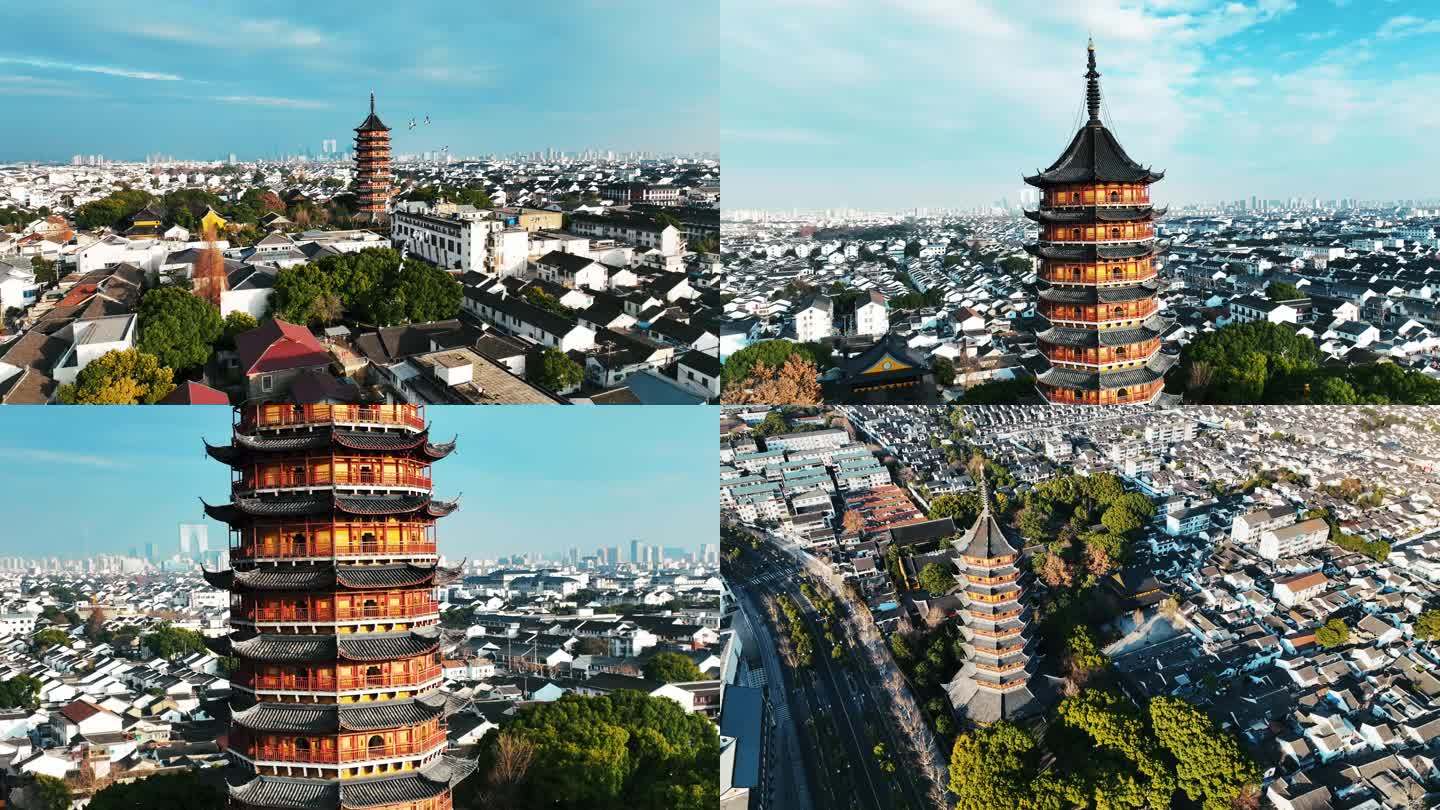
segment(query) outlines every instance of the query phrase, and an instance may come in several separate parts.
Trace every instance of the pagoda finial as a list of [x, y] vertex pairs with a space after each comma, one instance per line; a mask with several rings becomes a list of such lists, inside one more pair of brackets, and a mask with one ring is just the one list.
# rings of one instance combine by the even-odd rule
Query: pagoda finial
[[[375, 97], [373, 91], [370, 94], [370, 111], [373, 116], [375, 109]], [[1093, 56], [1092, 58], [1092, 70], [1093, 68]]]
[[1095, 50], [1092, 36], [1087, 47], [1088, 55], [1087, 86], [1086, 99], [1089, 116], [1088, 125], [1101, 125], [1100, 114], [1100, 97], [1099, 78], [1100, 74], [1096, 69]]

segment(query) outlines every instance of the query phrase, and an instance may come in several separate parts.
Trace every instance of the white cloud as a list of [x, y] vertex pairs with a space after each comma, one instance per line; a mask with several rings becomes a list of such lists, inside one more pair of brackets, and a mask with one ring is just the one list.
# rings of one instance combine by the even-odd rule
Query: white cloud
[[1440, 33], [1440, 19], [1429, 20], [1409, 15], [1401, 15], [1389, 19], [1376, 31], [1376, 37], [1380, 39], [1399, 38], [1423, 34]]
[[1302, 40], [1311, 42], [1320, 41], [1333, 38], [1339, 34], [1339, 30], [1335, 28], [1326, 30], [1306, 33], [1301, 35]]
[[28, 448], [10, 448], [0, 447], [0, 457], [20, 462], [47, 465], [65, 465], [107, 468], [121, 468], [130, 467], [129, 463], [108, 457]]
[[244, 95], [212, 96], [215, 101], [234, 104], [287, 108], [298, 109], [327, 109], [331, 107], [331, 103], [309, 100], [262, 96]]
[[64, 96], [71, 97], [93, 96], [95, 94], [83, 90], [70, 83], [58, 80], [19, 75], [0, 75], [0, 95]]
[[125, 22], [118, 25], [119, 30], [145, 37], [183, 43], [239, 50], [255, 50], [277, 48], [289, 48], [304, 49], [325, 47], [331, 44], [331, 38], [322, 32], [283, 20], [217, 20], [208, 26], [202, 27], [171, 22]]
[[35, 59], [19, 57], [0, 57], [0, 63], [25, 65], [30, 67], [92, 73], [142, 80], [157, 81], [181, 81], [182, 77], [176, 74], [135, 70], [110, 66], [80, 64], [41, 59]]

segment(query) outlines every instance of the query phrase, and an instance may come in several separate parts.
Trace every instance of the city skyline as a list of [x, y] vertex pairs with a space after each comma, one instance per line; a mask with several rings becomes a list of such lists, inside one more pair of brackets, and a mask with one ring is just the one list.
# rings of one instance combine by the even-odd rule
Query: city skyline
[[[31, 124], [14, 127], [0, 151], [0, 161], [69, 161], [74, 154], [104, 154], [107, 158], [137, 161], [157, 152], [188, 159], [252, 158], [305, 149], [319, 155], [323, 141], [334, 140], [344, 147], [366, 111], [367, 93], [376, 92], [378, 114], [394, 129], [396, 154], [438, 151], [447, 146], [451, 155], [592, 149], [678, 153], [717, 151], [714, 93], [718, 64], [705, 40], [679, 35], [717, 26], [718, 6], [690, 3], [651, 15], [641, 4], [539, 3], [520, 8], [486, 7], [483, 14], [442, 2], [370, 7], [358, 16], [351, 5], [322, 1], [301, 7], [265, 1], [198, 19], [190, 6], [170, 0], [149, 8], [142, 21], [122, 7], [81, 2], [0, 10], [3, 27], [28, 34], [0, 50], [0, 95], [15, 118]], [[560, 65], [606, 53], [621, 53], [601, 70], [535, 69], [536, 64]], [[164, 122], [164, 126], [135, 126], [137, 120]]]
[[[754, 0], [728, 0], [722, 35], [726, 79], [722, 88], [722, 149], [728, 162], [727, 209], [965, 207], [1018, 196], [1022, 176], [1046, 167], [1062, 150], [1083, 118], [1086, 35], [1095, 36], [1107, 123], [1134, 156], [1168, 175], [1161, 202], [1188, 203], [1250, 196], [1391, 199], [1424, 197], [1433, 147], [1421, 136], [1436, 106], [1429, 103], [1440, 61], [1427, 47], [1440, 28], [1412, 3], [1174, 0], [1134, 3], [1117, 0], [1058, 6], [1031, 2], [895, 3], [880, 16], [855, 0], [793, 0], [761, 9]], [[883, 22], [887, 37], [862, 48], [852, 45]], [[770, 68], [782, 53], [792, 69], [777, 77]], [[1406, 126], [1381, 126], [1384, 120], [1404, 120]]]
[[[594, 554], [596, 546], [629, 548], [630, 541], [696, 551], [701, 544], [718, 544], [712, 475], [692, 460], [708, 448], [715, 415], [704, 408], [664, 408], [655, 416], [621, 408], [573, 408], [549, 417], [550, 408], [428, 408], [432, 436], [446, 441], [459, 434], [458, 450], [435, 469], [435, 497], [461, 500], [460, 508], [438, 529], [447, 558], [495, 559], [528, 552], [544, 556], [578, 546], [581, 557]], [[227, 527], [203, 516], [198, 496], [215, 505], [229, 499], [229, 470], [203, 455], [202, 438], [213, 444], [229, 442], [229, 408], [13, 409], [7, 437], [0, 444], [0, 488], [8, 532], [0, 533], [0, 556], [80, 558], [102, 554], [124, 555], [154, 542], [164, 559], [175, 555], [178, 524], [207, 525], [211, 550], [226, 548]], [[77, 497], [86, 501], [84, 509], [73, 508]]]

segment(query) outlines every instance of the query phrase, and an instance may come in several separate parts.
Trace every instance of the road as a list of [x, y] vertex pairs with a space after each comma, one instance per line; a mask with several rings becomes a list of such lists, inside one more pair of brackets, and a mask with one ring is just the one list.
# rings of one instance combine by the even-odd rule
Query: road
[[739, 602], [743, 638], [759, 652], [763, 668], [751, 671], [750, 686], [763, 687], [770, 701], [770, 723], [767, 750], [771, 751], [772, 776], [767, 783], [773, 788], [765, 806], [775, 808], [795, 808], [799, 810], [812, 810], [813, 806], [810, 800], [810, 779], [798, 732], [789, 703], [790, 690], [786, 685], [786, 677], [777, 652], [778, 646], [753, 596], [744, 589], [733, 588]]
[[[755, 597], [787, 595], [797, 604], [815, 645], [812, 666], [791, 673], [793, 688], [790, 706], [797, 729], [814, 720], [818, 739], [799, 738], [812, 758], [810, 771], [828, 776], [813, 789], [817, 805], [824, 808], [853, 808], [885, 810], [929, 807], [895, 752], [899, 749], [881, 715], [881, 709], [870, 689], [869, 674], [861, 652], [840, 643], [841, 659], [833, 659], [819, 610], [805, 598], [799, 587], [804, 578], [796, 561], [767, 544], [758, 552], [745, 552], [751, 566], [745, 579], [734, 583], [743, 599], [760, 601]], [[896, 774], [885, 774], [873, 751], [875, 743], [884, 741], [897, 765]]]

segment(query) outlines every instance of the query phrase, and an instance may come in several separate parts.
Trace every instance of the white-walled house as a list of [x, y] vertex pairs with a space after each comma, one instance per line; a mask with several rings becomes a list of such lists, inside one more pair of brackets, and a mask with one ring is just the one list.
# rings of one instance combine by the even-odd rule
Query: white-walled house
[[797, 340], [801, 342], [814, 342], [833, 335], [833, 308], [831, 299], [823, 295], [816, 295], [797, 311], [794, 322]]
[[868, 293], [868, 298], [862, 302], [857, 302], [855, 309], [855, 321], [854, 330], [856, 335], [881, 336], [889, 332], [888, 311], [884, 296], [878, 291], [873, 290]]

